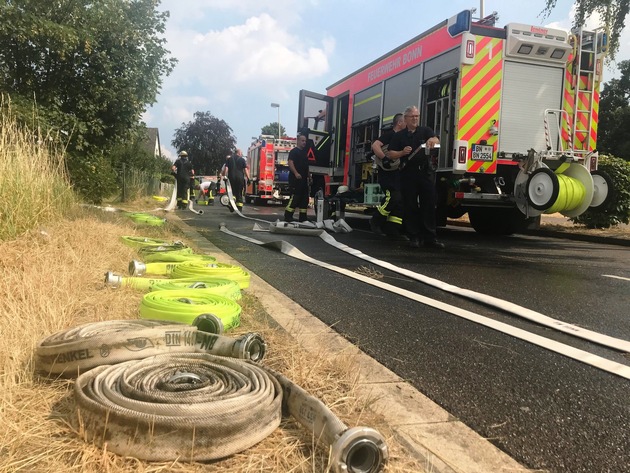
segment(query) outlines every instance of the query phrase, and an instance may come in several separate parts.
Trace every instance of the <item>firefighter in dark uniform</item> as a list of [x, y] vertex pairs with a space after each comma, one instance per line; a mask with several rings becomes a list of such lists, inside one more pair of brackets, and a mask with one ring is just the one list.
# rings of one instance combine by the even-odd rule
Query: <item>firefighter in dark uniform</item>
[[[233, 156], [228, 156], [221, 175], [228, 178], [236, 204], [238, 210], [242, 211], [244, 203], [244, 197], [246, 181], [245, 178], [249, 179], [249, 168], [246, 160], [243, 156], [241, 150], [238, 148]], [[228, 209], [233, 212], [232, 206], [228, 204]]]
[[399, 167], [400, 159], [391, 159], [388, 155], [388, 147], [395, 133], [405, 128], [405, 124], [402, 113], [396, 113], [392, 121], [392, 128], [384, 132], [372, 143], [371, 148], [375, 156], [374, 160], [378, 166], [378, 182], [386, 197], [377, 208], [377, 213], [370, 219], [370, 226], [373, 232], [395, 237], [402, 237], [403, 207]]
[[186, 151], [181, 151], [178, 158], [174, 163], [172, 170], [175, 176], [177, 185], [177, 209], [187, 209], [189, 196], [191, 186], [191, 182], [194, 175], [194, 169]]
[[440, 141], [431, 128], [419, 125], [419, 112], [417, 107], [412, 106], [405, 108], [404, 117], [406, 128], [398, 132], [392, 137], [388, 152], [392, 159], [401, 159], [401, 178], [405, 227], [410, 239], [410, 246], [416, 248], [422, 244], [427, 248], [443, 249], [445, 245], [437, 240], [436, 229], [436, 177], [437, 161], [430, 152], [428, 155], [420, 145], [425, 144], [427, 149], [432, 149]]
[[299, 222], [303, 222], [307, 221], [307, 214], [309, 199], [309, 164], [306, 146], [307, 139], [305, 135], [301, 134], [297, 138], [297, 146], [290, 151], [288, 158], [288, 163], [290, 171], [289, 176], [289, 187], [291, 196], [285, 209], [284, 218], [284, 222], [292, 222], [296, 207], [299, 209]]

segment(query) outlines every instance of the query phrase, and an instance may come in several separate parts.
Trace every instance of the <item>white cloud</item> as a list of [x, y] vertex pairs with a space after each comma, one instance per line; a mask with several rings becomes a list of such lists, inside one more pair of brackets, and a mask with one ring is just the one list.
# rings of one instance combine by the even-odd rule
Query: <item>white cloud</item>
[[259, 87], [279, 83], [288, 84], [296, 82], [305, 76], [318, 77], [329, 71], [328, 56], [334, 51], [334, 40], [328, 37], [322, 38], [320, 44], [307, 44], [268, 14], [264, 13], [259, 16], [248, 18], [244, 23], [217, 30], [202, 32], [187, 30], [172, 31], [168, 36], [168, 43], [172, 53], [179, 62], [167, 86], [175, 88], [188, 87], [198, 84], [211, 93], [214, 98], [220, 99], [234, 87], [234, 82], [243, 85], [255, 85]]

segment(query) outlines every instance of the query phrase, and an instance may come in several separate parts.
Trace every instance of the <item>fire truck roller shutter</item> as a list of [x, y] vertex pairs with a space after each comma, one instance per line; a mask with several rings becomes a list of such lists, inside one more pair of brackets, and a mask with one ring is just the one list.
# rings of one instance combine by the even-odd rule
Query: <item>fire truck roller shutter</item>
[[[499, 138], [499, 150], [508, 153], [525, 153], [532, 148], [540, 152], [546, 148], [543, 110], [548, 109], [557, 109], [561, 107], [564, 72], [562, 68], [546, 65], [529, 64], [506, 61], [504, 65], [503, 89], [500, 120], [501, 126]], [[557, 136], [551, 136], [552, 140], [558, 140]]]

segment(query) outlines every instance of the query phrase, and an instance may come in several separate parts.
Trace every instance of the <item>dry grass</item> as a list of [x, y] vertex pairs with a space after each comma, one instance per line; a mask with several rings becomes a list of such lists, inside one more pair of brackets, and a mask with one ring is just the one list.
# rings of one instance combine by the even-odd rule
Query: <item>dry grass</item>
[[[251, 449], [212, 464], [175, 462], [165, 463], [145, 462], [119, 456], [83, 442], [72, 427], [75, 410], [71, 381], [52, 381], [38, 377], [32, 370], [34, 348], [38, 340], [55, 332], [83, 323], [104, 320], [137, 318], [141, 294], [131, 289], [104, 288], [103, 275], [108, 269], [123, 274], [136, 252], [121, 243], [121, 235], [142, 235], [156, 238], [177, 239], [173, 228], [147, 227], [135, 228], [129, 220], [116, 214], [82, 209], [77, 215], [34, 230], [15, 240], [0, 242], [0, 267], [4, 280], [0, 288], [3, 315], [0, 319], [0, 401], [2, 429], [0, 433], [0, 472], [200, 472], [209, 470], [219, 472], [326, 472], [327, 450], [314, 446], [314, 438], [303, 428], [288, 418], [270, 437]], [[391, 457], [386, 472], [417, 473], [424, 471], [396, 441], [384, 423], [367, 409], [370, 401], [356, 396], [355, 370], [345, 358], [331, 360], [304, 352], [289, 336], [275, 325], [255, 298], [246, 294], [241, 302], [243, 307], [242, 324], [232, 335], [253, 331], [261, 333], [270, 346], [265, 364], [283, 373], [323, 401], [349, 426], [366, 425], [376, 428], [387, 438]]]
[[17, 125], [10, 111], [10, 106], [6, 106], [4, 96], [0, 100], [0, 107], [5, 113], [0, 114], [0, 239], [14, 238], [41, 222], [58, 218], [75, 203], [75, 197], [68, 183], [65, 171], [65, 161], [63, 151], [58, 144], [58, 137], [43, 135], [40, 130], [29, 130]]

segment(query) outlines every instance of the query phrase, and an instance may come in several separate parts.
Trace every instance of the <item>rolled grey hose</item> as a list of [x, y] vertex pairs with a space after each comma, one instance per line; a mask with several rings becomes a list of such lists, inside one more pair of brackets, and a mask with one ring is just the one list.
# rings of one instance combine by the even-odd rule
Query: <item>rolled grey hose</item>
[[282, 390], [276, 379], [259, 366], [242, 360], [199, 353], [177, 353], [160, 355], [113, 365], [98, 367], [79, 376], [74, 389], [77, 406], [77, 429], [86, 441], [101, 446], [106, 445], [108, 450], [117, 454], [152, 461], [204, 461], [222, 458], [244, 450], [263, 440], [279, 426], [281, 419]]
[[360, 427], [348, 428], [326, 405], [284, 376], [267, 368], [278, 380], [283, 390], [283, 410], [292, 416], [302, 425], [312, 432], [314, 438], [331, 450], [330, 457], [330, 468], [333, 473], [377, 473], [383, 469], [388, 459], [388, 450], [383, 436], [377, 430], [367, 427]]
[[35, 370], [48, 376], [57, 376], [72, 377], [101, 365], [119, 363], [165, 353], [196, 352], [256, 361], [261, 361], [266, 353], [266, 343], [259, 334], [249, 333], [235, 339], [216, 334], [217, 322], [211, 315], [204, 315], [193, 321], [193, 325], [166, 321], [146, 320], [120, 320], [89, 323], [56, 333], [39, 341], [36, 347]]

